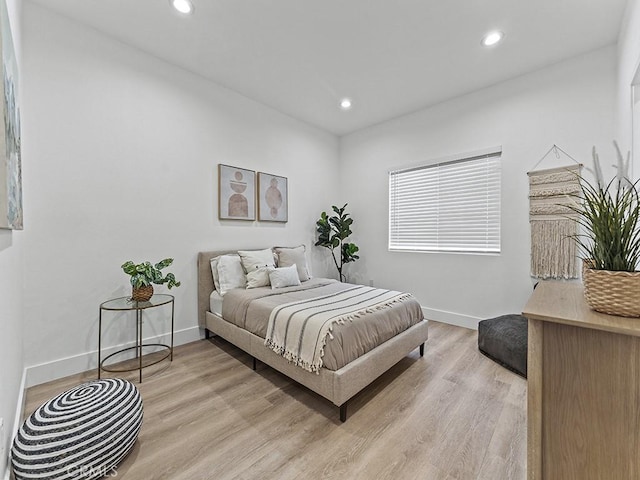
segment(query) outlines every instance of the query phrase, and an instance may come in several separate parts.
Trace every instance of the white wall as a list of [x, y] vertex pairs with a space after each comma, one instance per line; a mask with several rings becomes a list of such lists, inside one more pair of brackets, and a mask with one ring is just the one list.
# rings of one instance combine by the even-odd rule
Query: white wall
[[[129, 294], [130, 286], [119, 266], [128, 259], [157, 261], [168, 256], [176, 259], [172, 270], [184, 286], [170, 291], [176, 295], [176, 328], [178, 341], [185, 342], [198, 338], [196, 303], [196, 255], [199, 250], [313, 244], [316, 214], [331, 205], [337, 191], [338, 143], [336, 137], [309, 126], [28, 2], [24, 10], [24, 136], [29, 142], [29, 158], [25, 158], [25, 217], [28, 222], [26, 235], [25, 310], [29, 331], [24, 344], [30, 384], [95, 367], [99, 303], [107, 299]], [[285, 224], [218, 221], [217, 216], [217, 163], [222, 163], [289, 177], [289, 222]], [[135, 338], [133, 326], [113, 321], [108, 324], [107, 343], [122, 343]], [[322, 262], [314, 262], [315, 274], [324, 274]], [[317, 252], [312, 255], [317, 261], [322, 256]]]
[[[609, 47], [562, 63], [349, 135], [341, 139], [341, 162], [342, 195], [349, 204], [354, 220], [354, 240], [361, 248], [362, 261], [348, 266], [351, 277], [365, 283], [372, 279], [375, 285], [414, 292], [430, 318], [475, 327], [479, 319], [521, 311], [531, 291], [532, 281], [529, 276], [528, 180], [526, 174], [552, 145], [556, 144], [578, 160], [590, 164], [590, 148], [596, 144], [604, 159], [613, 158], [612, 135], [615, 83], [615, 48]], [[387, 247], [388, 231], [388, 170], [454, 154], [473, 151], [502, 144], [502, 200], [501, 254], [497, 256], [389, 252]], [[540, 167], [559, 166], [553, 156]]]
[[[16, 414], [16, 406], [21, 395], [21, 382], [24, 365], [23, 360], [23, 337], [25, 317], [23, 311], [23, 291], [24, 231], [0, 230], [0, 362], [2, 366], [0, 370], [0, 416], [3, 422], [0, 437], [0, 477], [4, 478]], [[21, 65], [21, 15], [22, 5], [20, 0], [6, 0], [13, 40], [19, 69]]]
[[[640, 65], [640, 0], [629, 0], [625, 14], [623, 24], [618, 42], [618, 67], [617, 100], [616, 135], [624, 152], [632, 149], [632, 109], [631, 86], [634, 81], [634, 77], [639, 73]], [[633, 155], [633, 175], [635, 179], [640, 179], [640, 152], [636, 147]], [[637, 148], [640, 135], [640, 109], [637, 109], [634, 121]], [[636, 97], [640, 102], [640, 87], [638, 87]], [[640, 86], [640, 78], [636, 77], [635, 83]]]

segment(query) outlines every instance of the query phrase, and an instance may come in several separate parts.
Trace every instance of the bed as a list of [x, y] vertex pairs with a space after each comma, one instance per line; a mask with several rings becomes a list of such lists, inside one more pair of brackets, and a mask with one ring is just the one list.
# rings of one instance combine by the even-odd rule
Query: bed
[[[235, 255], [238, 251], [199, 251], [197, 262], [198, 278], [198, 312], [199, 324], [205, 331], [205, 336], [217, 335], [252, 355], [254, 371], [259, 360], [320, 395], [339, 407], [341, 422], [347, 421], [347, 401], [416, 348], [424, 355], [424, 345], [428, 337], [428, 324], [417, 301], [405, 294], [355, 285], [341, 283], [334, 280], [313, 278], [294, 286], [276, 289], [269, 287], [228, 289], [222, 298], [216, 290], [212, 274], [211, 259]], [[265, 341], [265, 337], [278, 337], [269, 315], [276, 321], [278, 313], [302, 302], [317, 302], [346, 298], [378, 297], [387, 294], [381, 307], [368, 309], [367, 318], [360, 312], [356, 315], [340, 317], [349, 319], [331, 325], [326, 335], [327, 340], [320, 345], [321, 366], [297, 357], [287, 357], [285, 350]], [[373, 327], [365, 325], [373, 321]]]

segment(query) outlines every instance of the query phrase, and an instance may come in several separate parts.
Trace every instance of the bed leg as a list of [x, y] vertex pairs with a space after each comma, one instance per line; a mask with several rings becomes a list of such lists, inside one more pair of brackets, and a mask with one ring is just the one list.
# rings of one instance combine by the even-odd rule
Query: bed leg
[[424, 355], [425, 344], [424, 343], [419, 346], [419, 348], [420, 356], [423, 357]]
[[255, 357], [252, 357], [253, 362], [252, 367], [252, 368], [255, 372], [257, 368], [257, 361]]
[[344, 423], [347, 419], [347, 410], [348, 402], [344, 402], [339, 408], [340, 408], [340, 421]]
[[211, 334], [209, 330], [205, 328], [205, 339], [209, 340], [208, 339], [210, 338]]

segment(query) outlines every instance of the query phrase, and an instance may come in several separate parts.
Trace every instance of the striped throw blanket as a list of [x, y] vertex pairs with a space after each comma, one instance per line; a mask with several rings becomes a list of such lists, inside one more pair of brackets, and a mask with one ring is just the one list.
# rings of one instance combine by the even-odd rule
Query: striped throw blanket
[[269, 317], [265, 345], [294, 364], [308, 371], [317, 373], [322, 366], [322, 359], [326, 342], [335, 323], [342, 323], [360, 317], [369, 312], [391, 307], [393, 304], [412, 298], [411, 294], [362, 286], [354, 286], [352, 288], [333, 294], [284, 304], [274, 308]]

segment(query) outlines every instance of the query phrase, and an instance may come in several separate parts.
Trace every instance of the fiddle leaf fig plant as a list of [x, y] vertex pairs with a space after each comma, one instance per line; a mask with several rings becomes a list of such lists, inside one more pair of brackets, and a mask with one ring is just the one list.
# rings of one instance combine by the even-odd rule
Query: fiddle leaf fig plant
[[162, 260], [154, 265], [147, 261], [142, 263], [136, 264], [132, 261], [128, 261], [121, 265], [124, 273], [130, 275], [130, 283], [135, 288], [139, 288], [153, 284], [166, 284], [169, 289], [173, 287], [179, 287], [181, 283], [177, 280], [173, 273], [167, 273], [165, 277], [161, 271], [173, 263], [173, 258], [167, 258]]
[[[346, 241], [352, 233], [351, 227], [354, 221], [346, 211], [347, 203], [344, 206], [340, 208], [332, 205], [332, 209], [335, 215], [329, 216], [326, 212], [322, 212], [320, 218], [316, 223], [318, 236], [318, 240], [314, 245], [324, 247], [330, 250], [341, 281], [346, 281], [346, 277], [343, 273], [343, 268], [345, 264], [353, 262], [360, 258], [357, 254], [359, 247], [353, 243]], [[336, 257], [336, 248], [339, 253], [339, 258]]]

